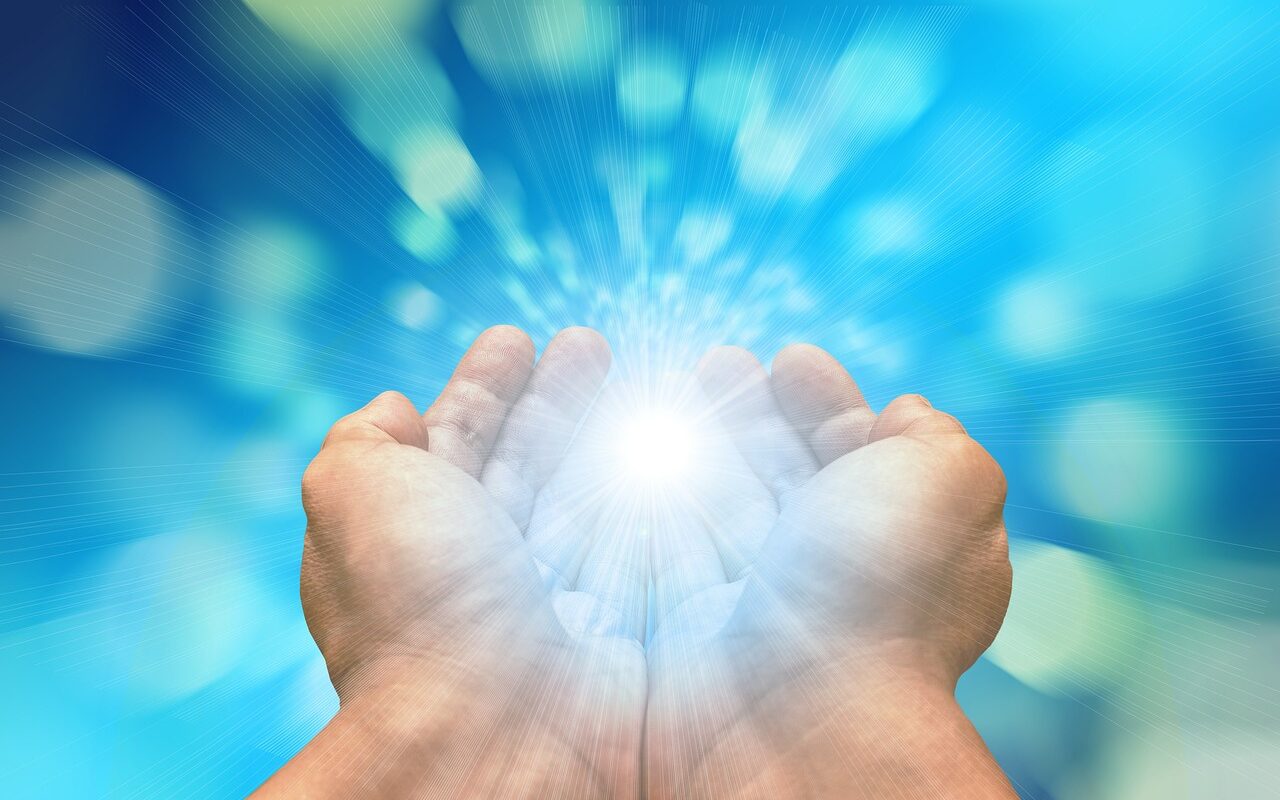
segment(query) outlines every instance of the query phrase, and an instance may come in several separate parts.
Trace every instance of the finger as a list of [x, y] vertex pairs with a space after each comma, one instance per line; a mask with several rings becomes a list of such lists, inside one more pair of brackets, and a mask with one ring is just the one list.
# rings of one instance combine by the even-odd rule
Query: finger
[[783, 349], [774, 359], [772, 369], [772, 388], [779, 405], [787, 419], [806, 441], [822, 467], [866, 443], [876, 418], [853, 379], [837, 360], [821, 348], [807, 344], [796, 344]]
[[966, 435], [963, 426], [952, 416], [936, 410], [931, 405], [925, 398], [917, 394], [910, 394], [897, 397], [881, 412], [869, 434], [869, 443], [900, 435], [922, 435], [943, 434]]
[[692, 596], [727, 581], [720, 553], [696, 507], [692, 503], [676, 501], [650, 508], [648, 527], [654, 591], [656, 625], [660, 626], [670, 613]]
[[[599, 630], [602, 625], [616, 633], [643, 643], [648, 626], [649, 545], [646, 536], [652, 523], [644, 516], [646, 498], [631, 482], [631, 478], [620, 470], [619, 432], [634, 409], [639, 392], [628, 384], [616, 383], [605, 387], [560, 467], [537, 498], [527, 537], [532, 552], [560, 572], [571, 589], [597, 599], [588, 629]], [[566, 512], [586, 522], [575, 526], [563, 523]]]
[[585, 492], [575, 494], [567, 501], [543, 502], [541, 495], [532, 513], [528, 534], [530, 549], [545, 585], [549, 588], [569, 589], [573, 586], [595, 538], [599, 519], [602, 494], [599, 489], [595, 489], [592, 496]]
[[734, 450], [737, 463], [720, 471], [720, 484], [707, 500], [710, 508], [707, 530], [719, 553], [725, 580], [735, 581], [744, 576], [756, 561], [767, 537], [775, 525], [778, 515], [778, 502]]
[[571, 586], [591, 544], [596, 522], [604, 499], [613, 489], [610, 483], [615, 479], [616, 465], [611, 462], [614, 449], [611, 445], [616, 431], [618, 411], [625, 391], [620, 384], [613, 384], [604, 389], [556, 470], [535, 497], [526, 535], [532, 553]]
[[392, 442], [424, 448], [428, 448], [428, 434], [426, 425], [411, 401], [399, 392], [388, 391], [379, 395], [361, 409], [345, 416], [332, 427], [322, 445], [322, 449], [340, 442], [349, 441]]
[[774, 397], [768, 375], [755, 357], [745, 350], [734, 347], [713, 348], [698, 366], [699, 380], [717, 411], [717, 415], [747, 463], [780, 502], [784, 503], [792, 490], [803, 484], [816, 473], [819, 464], [803, 440], [782, 414]]
[[522, 532], [527, 529], [535, 498], [562, 460], [577, 427], [608, 373], [611, 358], [609, 348], [603, 337], [594, 330], [579, 327], [562, 330], [546, 348], [520, 398], [509, 412], [483, 469], [482, 483], [511, 516]]
[[430, 452], [478, 478], [486, 458], [511, 406], [521, 394], [532, 370], [534, 347], [527, 334], [512, 326], [496, 326], [484, 331], [475, 341], [459, 363], [449, 382], [424, 417], [428, 428]]
[[[720, 556], [720, 570], [712, 570], [709, 566], [688, 585], [737, 580], [754, 562], [764, 541], [777, 517], [778, 505], [773, 495], [747, 463], [718, 418], [716, 410], [695, 377], [685, 375], [672, 378], [683, 382], [684, 412], [693, 422], [696, 432], [696, 465], [686, 497], [687, 504], [697, 512], [697, 532], [708, 537]], [[655, 572], [666, 567], [660, 565], [660, 551], [656, 550]], [[681, 552], [679, 541], [667, 548], [677, 555]], [[696, 547], [690, 556], [697, 558]]]
[[643, 502], [626, 493], [612, 493], [606, 496], [597, 523], [597, 531], [590, 549], [579, 570], [574, 589], [595, 597], [603, 607], [617, 614], [619, 634], [644, 643], [648, 625], [649, 551], [648, 536], [651, 530]]
[[602, 605], [594, 596], [586, 592], [557, 589], [552, 591], [552, 603], [557, 617], [565, 631], [577, 639], [588, 637], [620, 637], [628, 635], [620, 614], [611, 607]]

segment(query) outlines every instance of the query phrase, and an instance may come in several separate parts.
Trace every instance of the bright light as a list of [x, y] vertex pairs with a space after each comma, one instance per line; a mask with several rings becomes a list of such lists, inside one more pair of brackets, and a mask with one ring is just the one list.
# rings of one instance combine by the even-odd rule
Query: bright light
[[640, 412], [623, 423], [618, 443], [618, 453], [623, 469], [629, 477], [649, 483], [670, 483], [687, 475], [692, 467], [696, 450], [696, 436], [694, 428], [689, 421], [678, 414], [662, 410]]

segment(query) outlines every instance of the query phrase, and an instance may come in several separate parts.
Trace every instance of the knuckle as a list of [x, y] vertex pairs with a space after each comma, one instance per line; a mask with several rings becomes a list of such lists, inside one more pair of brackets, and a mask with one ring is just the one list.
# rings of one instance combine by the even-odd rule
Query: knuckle
[[968, 457], [970, 461], [993, 489], [997, 489], [1002, 496], [1007, 484], [1003, 469], [989, 451], [974, 439], [966, 435], [962, 440]]
[[964, 441], [967, 457], [977, 477], [978, 494], [993, 504], [994, 514], [1001, 514], [1007, 494], [1007, 481], [1004, 471], [992, 455], [975, 440], [966, 436]]
[[992, 456], [988, 452], [986, 456], [989, 463], [988, 470], [992, 485], [993, 494], [998, 498], [999, 502], [1003, 503], [1007, 497], [1008, 487], [1008, 482], [1004, 471]]
[[466, 413], [445, 413], [437, 416], [431, 420], [431, 427], [447, 432], [469, 445], [476, 441], [487, 420], [492, 416], [495, 404], [492, 394], [486, 390], [473, 384], [463, 383], [457, 387], [450, 401], [460, 409], [467, 409]]
[[301, 490], [304, 509], [310, 514], [315, 510], [339, 477], [336, 473], [332, 457], [322, 453], [312, 460], [304, 472], [301, 481]]
[[329, 430], [324, 439], [321, 446], [322, 450], [331, 446], [343, 439], [358, 422], [353, 415], [348, 415], [338, 420]]

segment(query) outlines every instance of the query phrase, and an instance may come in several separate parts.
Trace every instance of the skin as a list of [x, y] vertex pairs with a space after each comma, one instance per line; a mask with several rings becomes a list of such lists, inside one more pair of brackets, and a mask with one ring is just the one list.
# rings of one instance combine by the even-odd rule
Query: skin
[[728, 437], [750, 470], [735, 472], [734, 507], [753, 496], [752, 525], [769, 520], [763, 539], [742, 524], [742, 513], [707, 513], [706, 536], [720, 551], [722, 568], [741, 560], [746, 564], [717, 572], [714, 565], [679, 569], [688, 596], [660, 623], [649, 651], [650, 697], [647, 715], [647, 785], [651, 797], [1013, 797], [1010, 787], [953, 698], [956, 681], [993, 640], [1007, 607], [1011, 578], [1002, 513], [1006, 485], [999, 467], [956, 421], [915, 395], [900, 396], [876, 416], [839, 362], [818, 348], [798, 344], [779, 353], [770, 376], [749, 352], [735, 348], [715, 349], [700, 364], [699, 379]]
[[592, 404], [608, 370], [608, 348], [596, 333], [579, 328], [561, 332], [534, 368], [532, 346], [522, 332], [503, 326], [481, 335], [433, 406], [421, 416], [403, 396], [387, 393], [336, 425], [303, 480], [308, 523], [302, 578], [303, 609], [340, 695], [341, 712], [300, 754], [259, 790], [261, 796], [850, 797], [1013, 797], [1009, 785], [953, 699], [954, 683], [990, 643], [1003, 617], [1011, 582], [1001, 513], [1005, 486], [999, 468], [956, 422], [917, 396], [903, 396], [875, 415], [839, 363], [818, 348], [796, 345], [778, 354], [771, 375], [745, 350], [721, 347], [704, 357], [696, 376], [668, 376], [676, 400], [697, 423], [702, 472], [664, 487], [659, 502], [616, 475], [616, 462], [601, 456], [629, 395], [612, 386]]
[[[580, 418], [608, 372], [609, 351], [601, 336], [584, 328], [563, 331], [549, 346], [535, 369], [533, 343], [515, 328], [497, 327], [479, 336], [438, 398], [423, 415], [402, 395], [388, 392], [336, 424], [303, 479], [303, 499], [308, 518], [301, 579], [303, 610], [338, 692], [341, 710], [324, 730], [257, 792], [260, 797], [441, 796], [634, 796], [637, 789], [645, 691], [644, 650], [633, 640], [617, 636], [570, 635], [561, 624], [526, 539], [533, 500], [556, 468]], [[592, 609], [594, 598], [579, 592], [575, 604]]]

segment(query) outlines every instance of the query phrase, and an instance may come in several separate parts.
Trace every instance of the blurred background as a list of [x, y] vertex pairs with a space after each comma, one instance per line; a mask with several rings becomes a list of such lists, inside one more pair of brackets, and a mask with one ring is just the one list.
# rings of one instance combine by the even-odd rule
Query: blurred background
[[294, 753], [336, 710], [336, 699], [302, 618], [296, 590], [303, 529], [298, 478], [331, 421], [391, 387], [427, 406], [473, 335], [492, 323], [518, 323], [542, 346], [564, 324], [594, 324], [612, 339], [621, 370], [687, 364], [708, 344], [739, 343], [767, 358], [791, 340], [816, 341], [846, 362], [875, 406], [909, 390], [956, 414], [1006, 467], [1016, 589], [998, 642], [961, 682], [960, 699], [1024, 798], [1273, 797], [1280, 759], [1280, 149], [1280, 12], [1227, 3], [977, 2], [967, 6], [773, 5], [411, 0], [180, 0], [176, 2], [7, 3], [0, 26], [0, 555], [0, 780], [7, 797], [222, 797], [247, 793]]

